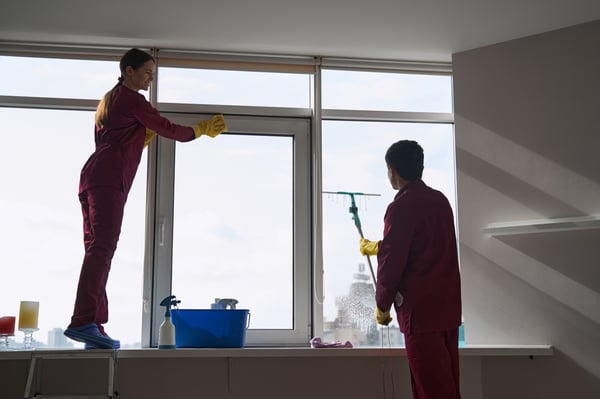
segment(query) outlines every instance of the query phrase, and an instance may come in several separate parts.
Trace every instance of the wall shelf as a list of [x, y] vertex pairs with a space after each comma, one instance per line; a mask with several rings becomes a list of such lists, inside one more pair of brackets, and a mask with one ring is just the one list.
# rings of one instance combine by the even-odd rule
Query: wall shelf
[[483, 229], [483, 233], [494, 236], [520, 234], [542, 233], [549, 232], [569, 231], [593, 229], [600, 229], [600, 215], [591, 215], [589, 216], [545, 219], [497, 223], [493, 223], [489, 224]]

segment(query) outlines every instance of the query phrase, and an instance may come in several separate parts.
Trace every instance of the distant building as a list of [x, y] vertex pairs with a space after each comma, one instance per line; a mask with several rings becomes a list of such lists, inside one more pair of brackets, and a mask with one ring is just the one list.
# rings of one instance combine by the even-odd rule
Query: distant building
[[404, 338], [398, 327], [394, 325], [386, 328], [382, 331], [378, 326], [374, 317], [375, 301], [375, 291], [369, 275], [365, 273], [365, 265], [361, 263], [358, 267], [358, 273], [354, 274], [355, 281], [350, 286], [348, 294], [340, 297], [336, 297], [335, 301], [338, 311], [334, 321], [324, 323], [324, 341], [349, 341], [356, 347], [404, 347]]

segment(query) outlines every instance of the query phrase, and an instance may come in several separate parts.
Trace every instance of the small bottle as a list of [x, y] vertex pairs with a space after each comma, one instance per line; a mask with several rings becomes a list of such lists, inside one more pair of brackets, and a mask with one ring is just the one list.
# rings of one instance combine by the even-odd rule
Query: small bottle
[[176, 349], [176, 342], [175, 327], [171, 320], [171, 314], [170, 310], [171, 306], [175, 305], [181, 301], [176, 300], [174, 295], [172, 295], [167, 297], [161, 301], [160, 305], [166, 307], [165, 315], [165, 319], [161, 325], [159, 330], [158, 349]]
[[228, 308], [234, 310], [236, 309], [236, 305], [239, 301], [236, 299], [227, 298], [223, 299], [219, 298], [215, 298], [215, 302], [211, 305], [211, 309], [216, 310], [224, 310]]

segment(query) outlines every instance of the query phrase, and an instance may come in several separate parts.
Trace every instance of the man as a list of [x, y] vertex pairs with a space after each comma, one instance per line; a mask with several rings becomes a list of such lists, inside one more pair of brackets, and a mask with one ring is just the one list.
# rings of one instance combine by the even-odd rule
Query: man
[[461, 304], [460, 279], [453, 213], [447, 198], [440, 192], [429, 187], [422, 181], [423, 163], [423, 148], [415, 141], [403, 140], [395, 143], [389, 148], [385, 155], [390, 183], [398, 193], [388, 207], [384, 219], [384, 232], [382, 241], [360, 240], [360, 250], [363, 255], [377, 255], [378, 263], [376, 289], [376, 319], [379, 324], [386, 325], [391, 321], [390, 310], [393, 303], [404, 336], [414, 399], [460, 399], [458, 347], [458, 328], [461, 323]]

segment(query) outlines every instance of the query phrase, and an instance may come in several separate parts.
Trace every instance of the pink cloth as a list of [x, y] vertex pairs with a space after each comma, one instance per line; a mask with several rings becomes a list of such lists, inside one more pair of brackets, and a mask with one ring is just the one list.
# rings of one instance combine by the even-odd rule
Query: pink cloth
[[329, 342], [323, 342], [321, 338], [319, 337], [313, 337], [310, 342], [312, 348], [352, 348], [353, 346], [351, 342], [349, 341], [342, 342], [338, 341], [327, 343]]

